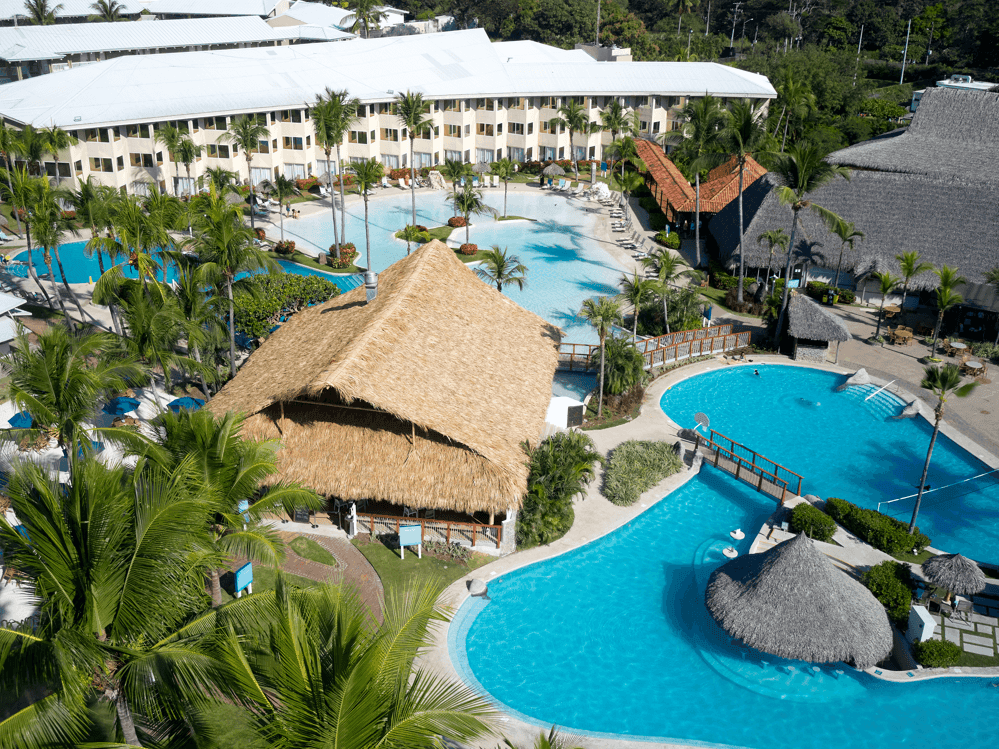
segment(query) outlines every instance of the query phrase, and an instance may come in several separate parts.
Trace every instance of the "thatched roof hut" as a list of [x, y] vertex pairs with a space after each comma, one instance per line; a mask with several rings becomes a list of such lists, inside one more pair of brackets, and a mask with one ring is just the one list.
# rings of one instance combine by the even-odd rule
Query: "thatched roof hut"
[[557, 360], [558, 330], [479, 280], [443, 243], [433, 240], [379, 275], [377, 296], [369, 303], [361, 286], [326, 303], [297, 313], [268, 338], [208, 406], [217, 413], [236, 409], [249, 415], [244, 432], [255, 439], [281, 439], [276, 480], [296, 480], [325, 495], [348, 499], [374, 499], [421, 508], [498, 512], [518, 507], [526, 488], [527, 468], [521, 442], [536, 443], [541, 434]]
[[924, 574], [929, 582], [944, 588], [952, 593], [959, 595], [971, 595], [981, 592], [986, 586], [986, 578], [983, 572], [975, 562], [959, 554], [938, 555], [923, 563], [922, 567]]
[[785, 658], [819, 662], [851, 662], [861, 669], [873, 666], [886, 657], [892, 649], [893, 637], [885, 609], [868, 589], [835, 567], [807, 536], [800, 534], [762, 553], [741, 556], [722, 565], [712, 574], [707, 587], [706, 602], [711, 615], [727, 633], [742, 640], [750, 647]]

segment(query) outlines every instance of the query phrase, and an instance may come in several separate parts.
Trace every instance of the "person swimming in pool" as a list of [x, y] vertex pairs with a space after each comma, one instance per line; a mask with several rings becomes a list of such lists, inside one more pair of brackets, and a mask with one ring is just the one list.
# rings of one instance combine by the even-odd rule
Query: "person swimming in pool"
[[754, 369], [754, 375], [756, 376], [760, 376], [760, 373], [758, 369]]

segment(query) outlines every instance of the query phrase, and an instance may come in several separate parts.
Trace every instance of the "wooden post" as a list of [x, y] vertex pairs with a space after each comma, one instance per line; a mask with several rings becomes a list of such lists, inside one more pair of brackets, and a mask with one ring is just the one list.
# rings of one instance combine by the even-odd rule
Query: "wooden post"
[[473, 549], [476, 544], [476, 537], [477, 525], [473, 523], [472, 528], [472, 545]]
[[740, 478], [741, 466], [741, 460], [737, 460], [736, 462], [736, 466], [735, 477], [737, 480]]
[[762, 492], [762, 486], [764, 478], [764, 475], [762, 471], [761, 471], [758, 483], [757, 484], [757, 490], [761, 492]]
[[496, 526], [497, 535], [496, 538], [496, 548], [499, 549], [501, 548], [502, 525]]
[[447, 522], [446, 529], [446, 541], [449, 545], [451, 542], [451, 522]]
[[425, 538], [425, 521], [422, 519], [420, 519], [421, 529], [421, 544], [424, 542]]

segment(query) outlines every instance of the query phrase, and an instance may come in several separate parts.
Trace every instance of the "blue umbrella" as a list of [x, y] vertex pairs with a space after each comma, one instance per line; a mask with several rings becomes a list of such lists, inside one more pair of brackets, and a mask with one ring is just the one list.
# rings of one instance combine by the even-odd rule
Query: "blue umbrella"
[[27, 411], [23, 411], [16, 414], [8, 420], [10, 425], [13, 429], [26, 429], [31, 427], [33, 423], [33, 419]]
[[120, 396], [112, 399], [103, 406], [102, 410], [109, 415], [120, 416], [137, 409], [141, 402], [134, 398], [126, 396]]
[[167, 404], [168, 408], [175, 413], [179, 413], [181, 409], [192, 411], [195, 411], [201, 408], [204, 404], [204, 400], [194, 398], [185, 396], [174, 400]]

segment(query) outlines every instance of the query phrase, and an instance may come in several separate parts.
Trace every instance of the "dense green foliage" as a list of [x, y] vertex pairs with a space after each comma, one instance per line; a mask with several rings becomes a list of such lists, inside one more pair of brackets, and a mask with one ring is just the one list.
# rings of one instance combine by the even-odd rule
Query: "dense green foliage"
[[603, 460], [595, 449], [591, 438], [579, 432], [560, 432], [549, 437], [533, 449], [528, 449], [530, 471], [528, 481], [528, 490], [517, 518], [516, 538], [518, 547], [523, 548], [549, 544], [565, 535], [571, 527], [574, 519], [573, 498], [582, 492], [594, 476], [595, 466]]
[[622, 443], [611, 452], [605, 478], [603, 492], [609, 501], [617, 505], [628, 506], [634, 504], [642, 493], [652, 488], [662, 480], [680, 471], [683, 466], [671, 443], [663, 441], [642, 441], [630, 440]]
[[819, 541], [827, 542], [831, 540], [837, 527], [835, 521], [828, 515], [806, 501], [794, 507], [791, 517], [791, 529], [796, 533], [804, 533], [809, 537]]
[[891, 555], [895, 555], [920, 551], [930, 544], [930, 539], [916, 529], [916, 533], [910, 535], [906, 524], [874, 510], [863, 508], [839, 498], [829, 498], [826, 503], [825, 511], [837, 522], [869, 544]]
[[907, 620], [912, 597], [912, 581], [910, 569], [907, 564], [895, 561], [885, 561], [871, 568], [862, 574], [861, 581], [885, 607], [890, 619], [897, 623], [902, 624]]
[[917, 661], [924, 666], [934, 668], [948, 668], [957, 664], [962, 652], [961, 647], [954, 642], [943, 640], [926, 640], [928, 641], [913, 644], [913, 653]]
[[331, 281], [317, 276], [304, 276], [293, 274], [284, 274], [273, 276], [258, 276], [253, 281], [254, 288], [235, 296], [235, 318], [237, 330], [252, 338], [260, 338], [266, 336], [274, 325], [278, 324], [286, 317], [303, 308], [327, 301], [339, 295], [339, 287]]
[[644, 368], [645, 359], [628, 337], [608, 337], [605, 346], [605, 371], [604, 390], [607, 395], [622, 395], [630, 390], [636, 385], [644, 384], [646, 376]]
[[[670, 331], [698, 329], [702, 327], [703, 301], [695, 288], [687, 286], [682, 288], [666, 290]], [[649, 336], [657, 336], [665, 334], [663, 305], [661, 300], [643, 302], [639, 316], [638, 327], [639, 334]]]

